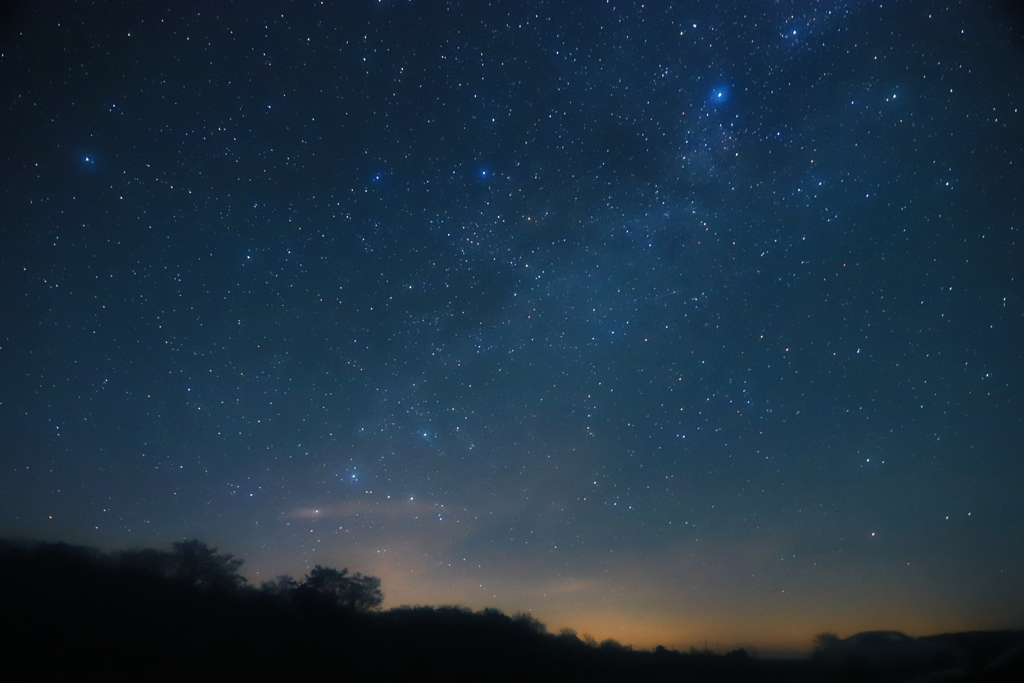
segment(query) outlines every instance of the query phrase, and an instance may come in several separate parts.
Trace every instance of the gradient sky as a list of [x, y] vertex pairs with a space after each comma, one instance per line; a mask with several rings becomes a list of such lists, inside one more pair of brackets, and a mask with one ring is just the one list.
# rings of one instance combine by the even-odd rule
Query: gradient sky
[[36, 3], [3, 18], [0, 34], [0, 534], [115, 548], [157, 546], [196, 536], [240, 558], [252, 583], [324, 564], [381, 576], [387, 605], [450, 603], [531, 612], [544, 623], [644, 647], [756, 646], [763, 652], [809, 648], [816, 632], [895, 628], [914, 634], [1024, 625], [1024, 234], [1024, 39], [1007, 5], [970, 1], [454, 2], [352, 0], [347, 2]]

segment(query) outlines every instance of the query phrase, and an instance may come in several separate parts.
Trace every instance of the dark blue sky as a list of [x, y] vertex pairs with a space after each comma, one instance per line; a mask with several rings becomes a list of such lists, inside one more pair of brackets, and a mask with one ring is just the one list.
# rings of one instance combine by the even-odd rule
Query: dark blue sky
[[1024, 53], [1020, 23], [1000, 4], [977, 2], [750, 2], [718, 3], [390, 2], [37, 3], [7, 17], [1, 36], [0, 216], [0, 533], [121, 548], [199, 537], [243, 559], [251, 582], [327, 564], [381, 576], [388, 605], [453, 603], [530, 611], [544, 622], [645, 647], [751, 643], [763, 649], [809, 648], [816, 632], [892, 628], [915, 633], [1022, 625], [1024, 304], [1022, 232]]

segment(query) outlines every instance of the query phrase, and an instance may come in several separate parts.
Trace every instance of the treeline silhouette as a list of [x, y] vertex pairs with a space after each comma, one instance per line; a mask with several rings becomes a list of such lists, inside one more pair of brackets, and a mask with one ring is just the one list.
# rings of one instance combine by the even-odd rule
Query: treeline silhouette
[[319, 565], [300, 581], [284, 575], [254, 588], [238, 573], [242, 562], [197, 540], [175, 543], [169, 551], [149, 549], [109, 553], [62, 543], [0, 541], [0, 653], [7, 671], [31, 671], [36, 679], [55, 672], [98, 673], [109, 678], [129, 677], [135, 680], [193, 679], [311, 675], [349, 681], [752, 681], [836, 680], [815, 661], [761, 661], [742, 650], [720, 654], [696, 651], [682, 653], [661, 647], [652, 652], [636, 651], [611, 639], [598, 643], [567, 628], [555, 635], [529, 614], [507, 615], [493, 608], [475, 612], [463, 607], [400, 607], [382, 611], [383, 595], [379, 579]]

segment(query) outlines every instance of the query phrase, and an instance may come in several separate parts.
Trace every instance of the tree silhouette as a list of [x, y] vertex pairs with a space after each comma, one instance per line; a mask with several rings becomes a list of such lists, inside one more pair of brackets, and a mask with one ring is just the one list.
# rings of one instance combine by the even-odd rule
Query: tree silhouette
[[247, 580], [237, 572], [244, 562], [228, 554], [218, 554], [217, 550], [196, 539], [174, 543], [172, 547], [172, 578], [188, 585], [204, 588], [233, 589], [241, 587]]
[[339, 606], [355, 611], [366, 612], [378, 610], [384, 602], [380, 579], [372, 576], [364, 576], [358, 572], [349, 577], [347, 569], [338, 570], [333, 568], [316, 565], [306, 578], [305, 585], [315, 590]]
[[146, 548], [121, 551], [116, 556], [117, 565], [123, 569], [145, 575], [169, 578], [173, 572], [174, 558], [169, 552], [152, 548]]
[[576, 643], [581, 642], [577, 634], [576, 630], [570, 627], [564, 627], [558, 632], [557, 637], [565, 641]]
[[826, 650], [838, 643], [841, 639], [834, 633], [828, 632], [824, 632], [816, 635], [813, 640], [815, 645], [815, 648], [812, 655], [815, 660], [821, 660]]
[[260, 590], [267, 594], [277, 596], [288, 596], [291, 591], [300, 585], [292, 576], [285, 574], [275, 576], [274, 580], [262, 582], [260, 586]]
[[515, 625], [525, 630], [536, 634], [543, 635], [547, 633], [547, 629], [545, 625], [529, 613], [521, 612], [512, 615], [512, 620]]
[[[654, 652], [637, 651], [615, 640], [598, 641], [567, 628], [554, 635], [527, 612], [509, 616], [492, 607], [477, 612], [465, 607], [401, 607], [377, 613], [383, 599], [378, 578], [317, 565], [300, 585], [286, 574], [263, 584], [260, 590], [209, 590], [218, 586], [239, 586], [239, 561], [196, 540], [174, 544], [173, 550], [130, 550], [111, 555], [92, 549], [58, 544], [0, 541], [0, 581], [11, 589], [1, 594], [0, 653], [9, 669], [54, 670], [54, 678], [67, 670], [96, 671], [102, 676], [145, 678], [155, 665], [172, 678], [194, 677], [197, 670], [226, 679], [238, 677], [238, 670], [282, 678], [300, 671], [344, 671], [351, 680], [433, 680], [628, 681], [804, 681], [817, 671], [819, 681], [902, 680], [931, 668], [966, 662], [961, 636], [991, 637], [985, 634], [948, 634], [930, 645], [912, 638], [913, 651], [886, 664], [844, 658], [835, 669], [798, 660], [763, 663], [742, 648], [720, 656], [706, 649], [686, 654], [659, 646]], [[975, 660], [977, 666], [1020, 639], [1020, 631], [1006, 633], [1006, 640]], [[991, 683], [1020, 679], [1017, 668], [983, 677]], [[839, 639], [833, 634], [821, 634], [815, 644], [826, 647]]]
[[334, 600], [340, 604], [343, 600], [348, 591], [349, 578], [347, 569], [338, 570], [333, 568], [316, 565], [305, 580], [305, 585]]
[[379, 578], [372, 576], [363, 576], [358, 572], [351, 577], [351, 587], [348, 599], [348, 606], [352, 609], [364, 612], [379, 610], [383, 603], [384, 598], [381, 588], [381, 582]]

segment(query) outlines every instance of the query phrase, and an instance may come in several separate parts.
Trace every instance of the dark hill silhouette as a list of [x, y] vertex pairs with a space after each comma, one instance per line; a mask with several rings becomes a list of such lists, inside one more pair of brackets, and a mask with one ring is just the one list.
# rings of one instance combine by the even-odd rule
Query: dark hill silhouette
[[580, 640], [570, 628], [551, 635], [540, 621], [527, 614], [507, 615], [493, 608], [476, 612], [460, 607], [402, 607], [380, 611], [383, 595], [378, 579], [320, 566], [301, 581], [284, 576], [255, 589], [238, 572], [241, 562], [198, 541], [179, 542], [169, 551], [150, 549], [110, 553], [64, 544], [0, 541], [0, 651], [6, 671], [32, 671], [35, 679], [50, 673], [100, 673], [104, 679], [160, 680], [197, 679], [316, 675], [351, 681], [804, 681], [852, 680], [846, 673], [826, 670], [813, 661], [761, 661], [740, 650], [721, 655], [704, 652], [682, 653], [660, 647], [644, 653], [610, 640], [599, 644]]

